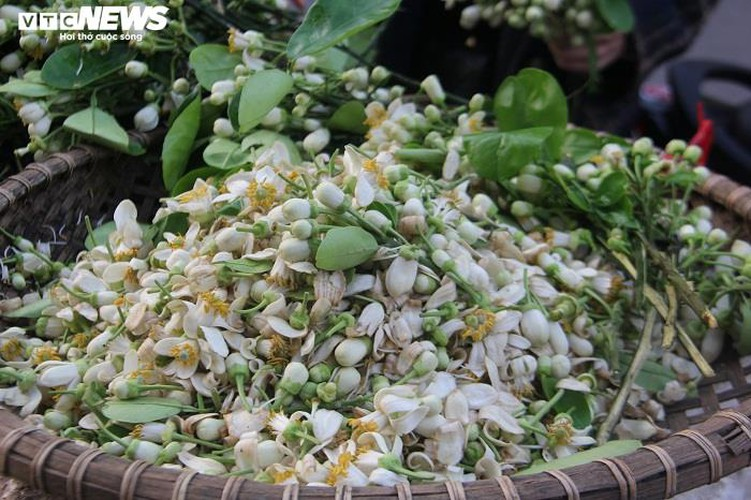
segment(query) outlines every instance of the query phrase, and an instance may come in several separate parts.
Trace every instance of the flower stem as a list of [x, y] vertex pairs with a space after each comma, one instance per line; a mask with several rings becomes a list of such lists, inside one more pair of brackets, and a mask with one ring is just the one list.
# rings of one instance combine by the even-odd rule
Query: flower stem
[[549, 413], [552, 408], [558, 403], [565, 393], [565, 389], [559, 389], [553, 397], [548, 400], [545, 404], [534, 416], [530, 421], [530, 425], [533, 425], [539, 423], [543, 417]]
[[635, 379], [647, 357], [651, 349], [651, 341], [652, 333], [656, 320], [657, 312], [654, 307], [650, 307], [649, 309], [644, 327], [642, 331], [638, 346], [631, 363], [622, 381], [621, 386], [612, 404], [605, 420], [601, 425], [597, 434], [597, 442], [601, 445], [607, 442], [613, 429], [619, 420]]

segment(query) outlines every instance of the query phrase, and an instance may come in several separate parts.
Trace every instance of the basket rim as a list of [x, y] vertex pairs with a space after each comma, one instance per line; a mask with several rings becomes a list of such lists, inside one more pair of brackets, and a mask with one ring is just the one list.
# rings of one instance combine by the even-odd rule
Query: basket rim
[[[736, 410], [722, 410], [688, 430], [614, 459], [591, 462], [557, 471], [460, 483], [456, 481], [401, 485], [397, 487], [324, 487], [301, 485], [270, 485], [239, 477], [219, 477], [161, 467], [95, 452], [72, 440], [57, 437], [40, 428], [27, 425], [8, 408], [0, 406], [0, 474], [18, 479], [40, 490], [56, 493], [45, 485], [44, 478], [54, 471], [64, 478], [68, 498], [82, 498], [82, 486], [100, 488], [99, 498], [109, 497], [126, 499], [147, 498], [138, 494], [138, 479], [147, 474], [159, 477], [162, 499], [167, 486], [172, 485], [172, 499], [184, 499], [191, 495], [189, 490], [210, 491], [223, 500], [231, 500], [252, 493], [254, 497], [295, 500], [300, 496], [348, 500], [354, 497], [385, 497], [404, 500], [417, 496], [455, 500], [464, 500], [473, 495], [491, 495], [504, 499], [562, 497], [572, 499], [584, 494], [589, 498], [612, 498], [613, 492], [619, 491], [623, 499], [637, 498], [637, 489], [647, 488], [647, 496], [640, 494], [638, 498], [663, 498], [714, 481], [751, 464], [751, 397]], [[79, 145], [64, 153], [55, 153], [42, 162], [36, 162], [0, 183], [0, 214], [58, 178], [86, 165], [116, 156], [116, 152], [96, 146]], [[751, 188], [739, 184], [723, 175], [712, 173], [697, 190], [703, 197], [723, 206], [747, 223], [751, 223]], [[119, 485], [97, 485], [95, 481], [85, 481], [87, 468], [99, 462], [105, 462], [118, 473]], [[145, 147], [158, 142], [164, 131], [160, 130], [150, 133], [128, 133]], [[58, 465], [58, 469], [45, 470], [45, 464]], [[697, 466], [706, 473], [697, 474]]]

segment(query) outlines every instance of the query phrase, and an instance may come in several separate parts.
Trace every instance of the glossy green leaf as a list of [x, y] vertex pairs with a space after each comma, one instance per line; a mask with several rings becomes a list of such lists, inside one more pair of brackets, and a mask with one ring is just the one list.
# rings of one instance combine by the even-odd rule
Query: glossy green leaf
[[206, 179], [222, 172], [222, 170], [214, 167], [204, 167], [195, 169], [188, 172], [176, 182], [170, 193], [171, 196], [176, 196], [191, 189], [192, 189], [197, 178]]
[[266, 115], [293, 89], [293, 79], [288, 73], [275, 69], [256, 72], [248, 78], [242, 89], [239, 103], [238, 116], [238, 123], [241, 132], [246, 132], [257, 126]]
[[102, 408], [102, 412], [108, 419], [119, 422], [137, 424], [160, 421], [178, 414], [182, 411], [183, 407], [178, 401], [169, 398], [149, 397], [141, 397], [136, 399], [126, 400], [111, 400], [106, 402]]
[[[668, 382], [676, 380], [676, 373], [672, 370], [663, 366], [662, 364], [647, 359], [643, 364], [641, 369], [635, 379], [635, 384], [651, 392], [655, 393], [663, 390]], [[622, 351], [619, 354], [619, 363], [625, 369], [630, 365], [633, 358], [633, 353]]]
[[223, 138], [219, 138], [211, 142], [206, 148], [203, 153], [203, 158], [207, 165], [221, 169], [231, 169], [248, 163], [251, 159], [249, 154], [243, 152], [239, 143]]
[[191, 51], [189, 58], [190, 63], [196, 75], [197, 80], [203, 88], [210, 90], [213, 84], [218, 81], [228, 79], [235, 80], [234, 70], [237, 65], [242, 63], [241, 52], [231, 53], [226, 45], [210, 44], [204, 44], [197, 47]]
[[63, 46], [54, 51], [45, 62], [42, 68], [41, 76], [44, 82], [54, 88], [68, 90], [83, 88], [123, 68], [133, 55], [128, 49], [127, 45], [118, 44], [112, 45], [108, 51], [103, 53], [99, 51], [82, 51], [80, 44], [75, 43]]
[[269, 130], [259, 130], [243, 138], [241, 145], [242, 152], [254, 148], [255, 150], [254, 158], [260, 153], [264, 151], [278, 141], [284, 145], [289, 155], [292, 164], [297, 164], [302, 161], [299, 150], [293, 141], [288, 137]]
[[272, 262], [268, 260], [264, 260], [237, 259], [233, 260], [220, 262], [220, 266], [225, 266], [234, 272], [246, 274], [260, 274], [269, 271], [272, 267]]
[[38, 83], [27, 81], [23, 79], [13, 79], [0, 87], [0, 93], [7, 93], [22, 97], [36, 98], [45, 97], [55, 94], [57, 90], [43, 83]]
[[368, 260], [378, 250], [378, 243], [371, 234], [359, 227], [350, 226], [333, 228], [328, 231], [322, 241], [316, 253], [316, 266], [320, 269], [332, 271], [350, 269]]
[[295, 59], [305, 55], [316, 54], [391, 16], [396, 10], [400, 4], [400, 0], [317, 0], [309, 9], [303, 22], [290, 38], [287, 48], [287, 54], [290, 59]]
[[[583, 429], [590, 425], [594, 416], [589, 400], [589, 395], [584, 393], [567, 390], [557, 403], [553, 407], [556, 413], [565, 413], [571, 416], [574, 427], [578, 429]], [[540, 378], [544, 394], [548, 398], [552, 398], [557, 391], [556, 386], [558, 380], [553, 377], [543, 375]]]
[[413, 164], [423, 165], [430, 167], [440, 166], [444, 163], [446, 156], [446, 152], [436, 149], [406, 147], [396, 151], [395, 156], [401, 161]]
[[493, 107], [499, 130], [504, 131], [513, 131], [521, 129], [540, 127], [551, 127], [564, 129], [568, 121], [568, 109], [565, 95], [557, 81], [553, 76], [542, 70], [528, 68], [523, 70], [514, 76], [507, 77], [496, 92], [493, 103]]
[[546, 462], [533, 463], [531, 466], [514, 475], [521, 476], [539, 473], [550, 470], [563, 469], [575, 466], [589, 463], [595, 460], [618, 457], [635, 451], [642, 446], [641, 442], [637, 440], [614, 440], [597, 447], [586, 450], [561, 458]]
[[[94, 229], [92, 234], [87, 235], [84, 242], [84, 245], [87, 250], [90, 250], [97, 246], [102, 245], [106, 243], [110, 234], [117, 229], [114, 221], [110, 221]], [[139, 223], [139, 225], [144, 232], [144, 233], [150, 230], [151, 225]]]
[[635, 22], [635, 17], [628, 0], [595, 0], [595, 4], [597, 11], [605, 22], [612, 30], [625, 33], [633, 30]]
[[184, 108], [171, 125], [164, 140], [162, 151], [162, 170], [164, 186], [168, 189], [172, 189], [185, 172], [187, 165], [200, 124], [201, 112], [200, 96], [196, 95]]
[[360, 101], [349, 101], [338, 108], [328, 121], [327, 126], [332, 130], [347, 132], [358, 134], [363, 134], [367, 132], [368, 128], [364, 123], [367, 118], [364, 106]]
[[585, 163], [600, 152], [603, 141], [594, 131], [581, 128], [574, 128], [564, 132], [562, 148], [562, 155], [568, 158], [575, 164]]
[[124, 128], [120, 126], [114, 116], [96, 107], [89, 107], [74, 114], [68, 117], [63, 124], [63, 128], [95, 142], [123, 152], [128, 152], [129, 146], [129, 138]]
[[517, 175], [523, 167], [540, 159], [552, 155], [549, 142], [555, 130], [551, 127], [538, 127], [507, 132], [497, 132], [481, 134], [473, 137], [469, 137], [464, 141], [469, 150], [469, 157], [472, 164], [480, 176], [497, 181], [507, 180]]
[[28, 304], [18, 309], [2, 314], [2, 317], [10, 319], [36, 319], [41, 317], [43, 311], [49, 306], [53, 305], [53, 301], [49, 298], [45, 298], [30, 304]]
[[612, 207], [620, 202], [626, 196], [629, 185], [629, 180], [626, 174], [620, 171], [615, 171], [605, 176], [596, 190], [592, 197], [593, 202], [600, 207]]

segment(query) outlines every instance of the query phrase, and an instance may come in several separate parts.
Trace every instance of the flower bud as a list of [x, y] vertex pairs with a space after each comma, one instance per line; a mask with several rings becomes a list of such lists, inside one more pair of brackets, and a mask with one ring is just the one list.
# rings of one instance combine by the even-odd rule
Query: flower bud
[[653, 141], [647, 137], [643, 137], [636, 140], [633, 144], [632, 149], [633, 153], [638, 155], [647, 156], [651, 155], [654, 151], [654, 146]]
[[303, 147], [308, 153], [315, 154], [323, 150], [328, 144], [331, 138], [331, 134], [327, 128], [319, 128], [306, 136], [303, 140]]
[[436, 75], [430, 75], [422, 81], [420, 86], [422, 90], [424, 90], [432, 102], [440, 105], [444, 103], [445, 99], [445, 93], [439, 80]]
[[379, 65], [374, 67], [371, 71], [370, 76], [371, 79], [374, 84], [380, 84], [389, 78], [390, 78], [391, 74], [389, 70], [384, 67]]
[[667, 144], [665, 149], [668, 154], [673, 155], [678, 155], [682, 153], [686, 150], [687, 145], [684, 140], [677, 139], [673, 139]]
[[287, 262], [293, 263], [307, 260], [311, 253], [309, 244], [307, 240], [301, 240], [293, 237], [283, 240], [280, 244], [278, 249], [280, 257]]
[[322, 382], [317, 385], [316, 390], [316, 394], [322, 401], [327, 402], [332, 402], [336, 400], [338, 391], [337, 388], [337, 384], [333, 382]]
[[44, 415], [43, 421], [46, 428], [56, 432], [68, 428], [72, 425], [72, 421], [69, 415], [60, 411], [51, 408], [50, 410], [46, 411]]
[[227, 138], [232, 137], [235, 133], [235, 131], [230, 120], [225, 118], [219, 118], [214, 121], [213, 128], [213, 133], [220, 137]]
[[36, 122], [28, 125], [28, 132], [31, 137], [45, 137], [49, 132], [51, 127], [52, 121], [49, 115], [45, 115], [45, 116]]
[[224, 438], [227, 434], [227, 427], [224, 419], [208, 418], [200, 420], [196, 427], [196, 436], [200, 439], [212, 442], [218, 441]]
[[18, 112], [18, 116], [23, 122], [28, 124], [37, 122], [43, 118], [47, 113], [45, 109], [37, 102], [30, 102], [23, 105]]
[[135, 79], [139, 79], [143, 77], [148, 73], [149, 69], [147, 64], [140, 61], [132, 60], [127, 63], [125, 67], [125, 74], [128, 78]]
[[353, 367], [343, 367], [336, 374], [333, 381], [336, 385], [337, 389], [337, 397], [344, 397], [356, 389], [359, 385], [361, 381], [361, 376], [358, 370]]
[[190, 91], [190, 82], [185, 78], [177, 78], [173, 83], [172, 87], [172, 91], [180, 95], [187, 95]]
[[150, 442], [137, 439], [134, 439], [125, 451], [125, 456], [132, 460], [143, 460], [150, 463], [154, 463], [158, 459], [160, 454], [163, 450], [163, 447], [155, 443]]
[[551, 374], [556, 378], [560, 379], [568, 376], [571, 370], [571, 361], [567, 356], [559, 354], [555, 354], [551, 359]]
[[282, 379], [278, 382], [278, 387], [289, 393], [294, 395], [299, 393], [303, 385], [309, 380], [309, 374], [307, 368], [302, 363], [296, 362], [290, 362], [285, 368]]
[[549, 324], [543, 312], [538, 309], [529, 309], [523, 313], [521, 321], [521, 329], [522, 335], [530, 341], [534, 347], [539, 347], [545, 344], [549, 341]]
[[372, 343], [368, 337], [358, 337], [344, 339], [336, 348], [334, 352], [335, 359], [340, 366], [349, 367], [353, 366], [359, 363], [369, 354]]
[[247, 380], [250, 375], [248, 361], [239, 353], [234, 352], [228, 355], [225, 361], [226, 369], [229, 376], [233, 379], [240, 377]]
[[332, 373], [332, 369], [328, 364], [324, 363], [319, 363], [311, 368], [309, 374], [310, 380], [316, 383], [327, 382], [330, 378]]
[[23, 62], [22, 56], [22, 52], [16, 51], [8, 54], [1, 59], [0, 60], [0, 71], [7, 73], [13, 73], [17, 71], [21, 66]]
[[678, 232], [678, 236], [681, 241], [687, 241], [693, 238], [696, 234], [696, 229], [693, 225], [687, 224], [681, 227]]
[[159, 123], [159, 107], [155, 104], [148, 104], [136, 113], [134, 117], [134, 125], [136, 129], [142, 132], [147, 132], [155, 129]]
[[367, 210], [363, 215], [364, 219], [374, 226], [381, 230], [390, 229], [392, 225], [391, 220], [381, 212], [376, 210]]
[[4, 37], [9, 31], [8, 22], [4, 19], [0, 19], [0, 37]]
[[337, 211], [346, 209], [348, 205], [344, 192], [337, 186], [331, 182], [325, 181], [318, 185], [314, 191], [314, 196], [317, 201], [328, 208]]
[[106, 442], [102, 444], [99, 448], [100, 450], [109, 455], [116, 456], [121, 456], [125, 453], [125, 448], [121, 444], [114, 441], [109, 441], [111, 442]]
[[512, 202], [511, 209], [512, 215], [518, 218], [526, 218], [532, 216], [534, 212], [534, 206], [530, 203], [519, 200]]

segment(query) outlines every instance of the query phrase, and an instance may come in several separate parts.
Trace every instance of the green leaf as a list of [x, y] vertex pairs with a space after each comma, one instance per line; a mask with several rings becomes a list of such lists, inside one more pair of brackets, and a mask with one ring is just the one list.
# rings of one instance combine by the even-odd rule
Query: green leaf
[[363, 134], [367, 132], [368, 128], [364, 123], [367, 118], [363, 104], [359, 101], [349, 101], [338, 108], [327, 122], [328, 129], [357, 134]]
[[177, 401], [168, 398], [152, 397], [141, 397], [136, 399], [126, 400], [111, 400], [106, 402], [102, 408], [102, 412], [108, 419], [119, 422], [137, 424], [160, 421], [180, 413], [183, 409], [183, 405]]
[[540, 159], [554, 155], [552, 149], [556, 147], [557, 140], [554, 136], [555, 129], [551, 127], [539, 127], [507, 132], [496, 132], [480, 134], [466, 138], [465, 143], [469, 151], [470, 161], [480, 176], [497, 181], [507, 180], [517, 175], [521, 168]]
[[272, 267], [273, 263], [269, 260], [261, 260], [259, 261], [247, 259], [235, 259], [237, 260], [224, 261], [219, 264], [225, 266], [234, 272], [246, 274], [260, 274], [269, 271]]
[[125, 129], [120, 126], [114, 116], [96, 107], [89, 107], [74, 114], [68, 117], [63, 124], [63, 128], [82, 136], [92, 141], [123, 152], [128, 152], [129, 148], [129, 138]]
[[259, 130], [243, 138], [241, 145], [242, 151], [246, 151], [251, 148], [255, 148], [255, 152], [254, 159], [259, 154], [264, 151], [278, 141], [284, 145], [289, 154], [291, 163], [296, 165], [302, 161], [299, 150], [293, 141], [288, 137], [269, 130]]
[[594, 131], [582, 128], [574, 128], [564, 132], [562, 151], [563, 156], [570, 158], [573, 163], [577, 165], [588, 161], [600, 152], [603, 141]]
[[439, 166], [444, 163], [446, 156], [445, 152], [437, 149], [433, 149], [409, 147], [405, 147], [396, 151], [395, 155], [400, 161], [427, 166]]
[[536, 69], [528, 68], [523, 70], [516, 75], [506, 78], [497, 91], [494, 98], [493, 108], [500, 131], [510, 131], [538, 127], [544, 127], [565, 128], [568, 121], [568, 110], [565, 95], [555, 78], [547, 72]]
[[241, 132], [246, 132], [258, 125], [261, 121], [293, 88], [293, 79], [288, 73], [275, 69], [256, 72], [248, 78], [242, 89], [239, 103], [238, 118], [239, 127]]
[[609, 174], [604, 177], [594, 194], [591, 200], [597, 205], [603, 207], [611, 207], [617, 204], [623, 200], [627, 192], [629, 184], [629, 180], [626, 174], [620, 171], [616, 171]]
[[243, 207], [243, 203], [241, 199], [236, 199], [229, 203], [224, 204], [216, 213], [220, 216], [228, 216], [232, 217], [238, 215], [242, 211]]
[[[106, 243], [110, 234], [117, 229], [114, 221], [110, 221], [94, 229], [92, 234], [87, 235], [84, 242], [85, 247], [87, 250], [91, 250], [95, 247]], [[151, 224], [146, 224], [138, 223], [144, 233], [148, 232], [151, 228]]]
[[201, 108], [200, 95], [196, 95], [177, 117], [170, 127], [164, 140], [162, 152], [162, 160], [163, 164], [162, 171], [164, 184], [167, 189], [172, 189], [185, 172], [192, 150], [193, 144], [200, 126]]
[[47, 97], [58, 92], [54, 89], [43, 83], [35, 83], [20, 79], [13, 79], [0, 87], [0, 93], [9, 93], [17, 96], [24, 97], [34, 98]]
[[316, 253], [316, 266], [320, 269], [332, 271], [341, 270], [352, 268], [368, 260], [378, 250], [378, 243], [371, 234], [359, 227], [350, 226], [333, 228], [328, 231], [322, 241]]
[[235, 79], [234, 71], [236, 66], [242, 63], [241, 53], [231, 53], [226, 45], [210, 44], [204, 44], [197, 47], [191, 51], [189, 58], [190, 63], [196, 75], [197, 80], [204, 89], [210, 90], [214, 83], [221, 80]]
[[287, 46], [287, 54], [290, 59], [295, 59], [305, 55], [310, 55], [318, 53], [391, 16], [396, 10], [400, 4], [400, 0], [317, 0], [309, 9], [303, 22], [291, 37]]
[[[589, 395], [579, 392], [565, 390], [563, 396], [553, 407], [557, 413], [565, 413], [572, 417], [574, 427], [578, 429], [583, 429], [590, 425], [594, 416], [589, 400]], [[556, 385], [558, 380], [553, 377], [542, 375], [540, 378], [543, 392], [547, 398], [551, 398], [557, 392]]]
[[18, 309], [2, 314], [3, 318], [16, 319], [36, 319], [41, 317], [43, 311], [49, 306], [53, 305], [53, 301], [49, 298], [45, 298], [30, 304], [28, 304]]
[[118, 44], [112, 45], [108, 51], [103, 53], [98, 51], [82, 51], [80, 44], [69, 44], [55, 50], [45, 62], [42, 68], [41, 75], [43, 81], [54, 88], [68, 90], [83, 88], [123, 68], [128, 61], [132, 58], [132, 54], [128, 49], [127, 45]]
[[628, 0], [596, 0], [595, 4], [598, 12], [607, 25], [614, 31], [627, 33], [633, 30], [635, 22], [635, 17]]
[[195, 169], [188, 172], [176, 182], [170, 193], [171, 196], [176, 196], [191, 189], [197, 178], [206, 179], [223, 171], [214, 167], [203, 167], [201, 168]]
[[176, 212], [178, 213], [173, 213], [153, 224], [144, 234], [144, 240], [151, 241], [155, 244], [163, 240], [164, 238], [164, 233], [181, 234], [185, 234], [189, 227], [188, 214], [186, 213]]
[[635, 451], [642, 446], [641, 442], [637, 440], [615, 440], [607, 442], [603, 445], [583, 451], [561, 458], [546, 462], [535, 463], [529, 467], [518, 473], [514, 476], [521, 476], [539, 473], [550, 470], [569, 468], [578, 465], [586, 464], [599, 459], [618, 457]]
[[[663, 390], [668, 382], [676, 380], [676, 373], [670, 369], [665, 367], [660, 363], [646, 359], [635, 379], [635, 384], [651, 392], [655, 393]], [[629, 367], [633, 358], [633, 353], [622, 351], [619, 354], [619, 362], [622, 367]]]
[[243, 152], [239, 143], [223, 138], [218, 138], [211, 142], [206, 148], [203, 153], [203, 158], [207, 165], [224, 170], [234, 168], [249, 163], [251, 159], [250, 155]]

